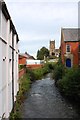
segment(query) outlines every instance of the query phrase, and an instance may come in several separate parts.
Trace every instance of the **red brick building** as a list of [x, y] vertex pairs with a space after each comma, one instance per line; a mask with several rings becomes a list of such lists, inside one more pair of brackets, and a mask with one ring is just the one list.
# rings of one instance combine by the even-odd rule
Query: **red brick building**
[[35, 58], [27, 53], [21, 53], [23, 54], [19, 54], [19, 56], [18, 63], [24, 65], [26, 65], [26, 60], [28, 59], [30, 59], [34, 60]]
[[23, 65], [27, 64], [26, 63], [27, 56], [24, 54], [25, 55], [20, 54], [19, 55], [18, 63]]
[[79, 42], [80, 38], [80, 36], [79, 32], [80, 34], [80, 29], [74, 29], [76, 28], [70, 29], [66, 28], [62, 28], [61, 31], [61, 56], [62, 62], [66, 67], [79, 66], [80, 64], [80, 40]]

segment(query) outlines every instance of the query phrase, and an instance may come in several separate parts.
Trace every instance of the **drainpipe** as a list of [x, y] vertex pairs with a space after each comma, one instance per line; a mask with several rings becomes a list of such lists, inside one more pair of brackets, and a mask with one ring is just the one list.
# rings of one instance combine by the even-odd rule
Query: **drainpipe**
[[80, 2], [78, 2], [78, 38], [79, 42], [78, 49], [78, 62], [80, 68], [80, 13], [79, 15], [80, 11]]
[[13, 109], [13, 113], [14, 111], [14, 41], [13, 32], [12, 34], [12, 48], [13, 46], [12, 51], [12, 97]]

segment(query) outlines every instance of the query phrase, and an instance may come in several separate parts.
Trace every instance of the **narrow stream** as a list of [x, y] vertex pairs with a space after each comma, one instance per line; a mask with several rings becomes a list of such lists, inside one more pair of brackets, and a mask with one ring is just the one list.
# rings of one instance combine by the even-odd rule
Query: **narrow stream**
[[25, 99], [24, 104], [23, 102], [21, 110], [22, 116], [22, 118], [80, 118], [80, 117], [76, 112], [76, 111], [71, 104], [66, 102], [65, 100], [60, 94], [58, 90], [55, 86], [54, 81], [50, 76], [50, 74], [49, 74], [41, 80], [39, 80], [33, 83], [30, 91], [28, 94], [27, 99]]

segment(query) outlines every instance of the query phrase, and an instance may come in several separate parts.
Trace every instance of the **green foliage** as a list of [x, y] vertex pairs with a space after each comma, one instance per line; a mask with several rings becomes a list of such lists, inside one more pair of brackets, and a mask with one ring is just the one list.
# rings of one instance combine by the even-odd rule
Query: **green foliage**
[[48, 64], [50, 71], [53, 71], [55, 69], [56, 65], [56, 63], [54, 62], [48, 62]]
[[22, 94], [29, 90], [31, 81], [30, 78], [30, 77], [29, 73], [28, 73], [23, 76], [24, 77], [19, 80], [20, 81], [19, 84], [20, 82], [19, 88], [20, 86], [19, 90], [20, 89], [19, 91], [20, 95], [24, 95]]
[[67, 69], [65, 75], [65, 77], [64, 75], [62, 79], [58, 81], [58, 85], [60, 89], [64, 94], [66, 96], [71, 97], [69, 98], [74, 98], [76, 100], [80, 100], [80, 69], [78, 68], [70, 68], [72, 69]]
[[60, 58], [57, 64], [54, 69], [53, 73], [53, 77], [55, 80], [55, 82], [58, 87], [63, 94], [69, 98], [79, 101], [77, 100], [80, 100], [80, 69], [75, 67], [76, 68], [66, 68], [62, 65], [61, 60]]
[[52, 71], [50, 70], [53, 70], [53, 67], [54, 65], [50, 63], [45, 63], [47, 64], [43, 64], [45, 65], [41, 68], [36, 69], [32, 70], [32, 75], [35, 80], [41, 79], [44, 75]]
[[45, 64], [44, 67], [33, 70], [34, 76], [35, 76], [35, 80], [41, 79], [43, 76], [44, 75], [48, 73], [49, 73], [49, 68], [48, 64]]
[[20, 71], [22, 69], [25, 68], [25, 65], [19, 65], [19, 67], [18, 65]]
[[42, 68], [40, 68], [33, 70], [33, 71], [35, 78], [35, 80], [41, 79], [43, 75], [42, 70]]
[[44, 66], [44, 67], [33, 70], [29, 70], [29, 69], [26, 70], [27, 72], [24, 76], [19, 79], [19, 91], [16, 97], [16, 101], [15, 105], [14, 110], [13, 109], [10, 115], [10, 118], [8, 119], [12, 120], [19, 119], [21, 116], [20, 110], [21, 104], [24, 100], [25, 99], [25, 95], [24, 95], [26, 91], [28, 91], [30, 88], [32, 81], [37, 80], [42, 78], [43, 76], [44, 75], [50, 72], [50, 70], [52, 70], [54, 65], [50, 63], [46, 63]]
[[63, 76], [65, 72], [64, 66], [61, 64], [57, 64], [54, 69], [53, 74], [53, 78], [54, 78], [56, 82], [60, 79], [62, 79]]
[[16, 101], [15, 106], [10, 115], [10, 118], [8, 119], [13, 120], [20, 118], [21, 116], [20, 110], [21, 104], [25, 98], [24, 93], [29, 90], [29, 89], [31, 85], [30, 75], [28, 73], [26, 74], [21, 78], [19, 80], [19, 91], [16, 97]]
[[29, 73], [30, 79], [31, 81], [35, 81], [35, 75], [33, 71], [34, 70], [28, 69], [27, 70], [28, 75]]
[[46, 47], [42, 47], [41, 49], [37, 51], [37, 59], [43, 60], [44, 59], [44, 55], [45, 57], [49, 56], [49, 51]]

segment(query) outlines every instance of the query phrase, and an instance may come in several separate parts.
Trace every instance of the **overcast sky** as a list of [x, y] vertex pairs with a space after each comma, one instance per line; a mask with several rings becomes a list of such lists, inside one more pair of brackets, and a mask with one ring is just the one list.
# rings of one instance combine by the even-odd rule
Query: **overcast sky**
[[55, 40], [56, 45], [56, 48], [59, 48], [60, 44], [60, 38], [61, 30], [62, 26], [63, 28], [67, 27], [69, 28], [78, 27], [78, 0], [14, 0], [14, 3], [13, 0], [6, 0], [7, 7], [13, 22], [15, 26], [19, 36], [20, 41], [19, 42], [19, 48], [20, 52], [24, 53], [26, 51], [30, 54], [34, 56], [36, 56], [37, 50], [44, 46], [48, 48], [49, 50], [49, 44], [50, 40]]

